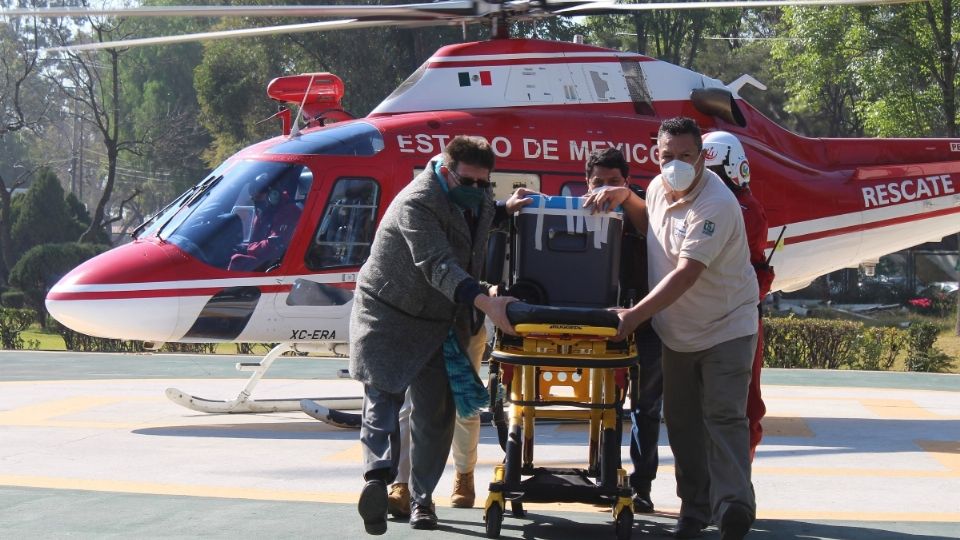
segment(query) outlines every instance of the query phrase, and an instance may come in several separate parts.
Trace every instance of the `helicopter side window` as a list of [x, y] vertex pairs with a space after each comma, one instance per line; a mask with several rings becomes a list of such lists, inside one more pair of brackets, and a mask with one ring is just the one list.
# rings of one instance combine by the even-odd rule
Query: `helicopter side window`
[[320, 223], [314, 235], [305, 257], [305, 264], [309, 270], [318, 270], [339, 267], [361, 266], [369, 255], [375, 230], [377, 206], [379, 199], [379, 186], [373, 179], [348, 177], [337, 179]]

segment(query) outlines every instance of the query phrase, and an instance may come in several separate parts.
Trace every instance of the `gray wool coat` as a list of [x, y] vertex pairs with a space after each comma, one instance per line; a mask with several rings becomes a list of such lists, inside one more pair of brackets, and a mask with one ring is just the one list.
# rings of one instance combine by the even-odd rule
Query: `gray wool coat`
[[487, 240], [495, 209], [493, 198], [487, 197], [479, 212], [476, 231], [473, 235], [460, 209], [450, 201], [434, 174], [432, 163], [401, 191], [389, 206], [375, 235], [370, 254], [358, 275], [349, 329], [351, 342], [350, 373], [353, 378], [382, 390], [395, 393], [403, 392], [432, 355], [440, 354], [451, 325], [456, 325], [456, 332], [464, 352], [469, 337], [472, 306], [456, 305], [453, 296], [458, 285], [469, 276], [480, 279], [485, 260]]

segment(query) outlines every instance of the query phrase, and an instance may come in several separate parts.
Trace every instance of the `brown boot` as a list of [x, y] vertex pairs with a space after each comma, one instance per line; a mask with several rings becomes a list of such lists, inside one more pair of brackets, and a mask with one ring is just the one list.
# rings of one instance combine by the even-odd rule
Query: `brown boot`
[[474, 476], [473, 472], [463, 473], [458, 472], [455, 479], [453, 493], [451, 499], [452, 506], [456, 508], [473, 508], [475, 500]]
[[391, 515], [396, 518], [405, 518], [410, 516], [410, 493], [407, 483], [395, 483], [390, 486], [388, 497], [388, 510]]

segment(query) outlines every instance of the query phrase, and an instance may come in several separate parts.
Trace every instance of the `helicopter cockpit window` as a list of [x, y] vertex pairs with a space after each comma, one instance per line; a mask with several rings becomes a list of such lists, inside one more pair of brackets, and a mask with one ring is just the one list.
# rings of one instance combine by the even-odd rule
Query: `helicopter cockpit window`
[[336, 125], [320, 130], [302, 134], [270, 149], [267, 153], [274, 154], [344, 155], [349, 156], [373, 156], [384, 148], [384, 140], [379, 130], [369, 123], [363, 122], [350, 122]]
[[300, 164], [257, 161], [242, 161], [220, 175], [212, 175], [199, 184], [183, 201], [176, 212], [156, 230], [160, 238], [174, 244], [208, 265], [232, 271], [261, 272], [269, 271], [279, 266], [303, 212], [303, 207], [313, 179], [311, 170]]
[[362, 265], [368, 257], [375, 230], [377, 205], [379, 198], [379, 186], [373, 179], [365, 178], [346, 177], [337, 179], [322, 218], [306, 254], [305, 263], [308, 269], [317, 270], [338, 267], [349, 267]]

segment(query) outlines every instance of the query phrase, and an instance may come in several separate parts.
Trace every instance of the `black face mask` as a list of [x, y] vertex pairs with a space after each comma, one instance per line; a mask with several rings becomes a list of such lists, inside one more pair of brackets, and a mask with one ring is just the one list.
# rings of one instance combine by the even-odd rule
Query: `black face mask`
[[484, 190], [472, 187], [458, 186], [450, 190], [448, 196], [454, 204], [465, 210], [469, 210], [475, 213], [479, 211], [480, 206], [486, 196]]

